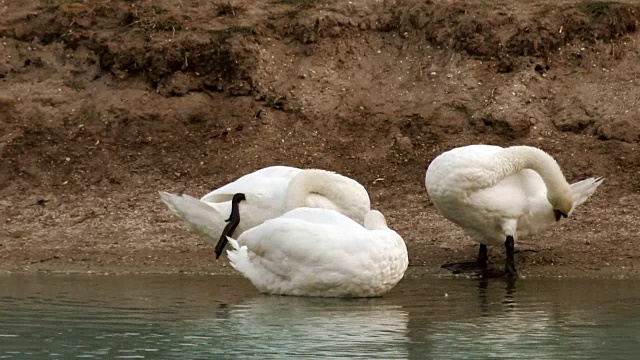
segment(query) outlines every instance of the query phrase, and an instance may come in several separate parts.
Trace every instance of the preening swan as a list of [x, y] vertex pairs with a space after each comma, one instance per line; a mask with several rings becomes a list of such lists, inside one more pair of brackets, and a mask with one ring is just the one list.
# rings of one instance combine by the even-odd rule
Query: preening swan
[[[305, 207], [333, 209], [340, 212], [361, 224], [370, 208], [370, 198], [365, 188], [355, 180], [332, 172], [318, 169], [301, 169], [284, 166], [271, 166], [246, 175], [205, 195], [199, 200], [188, 195], [175, 195], [164, 192], [159, 192], [161, 198], [171, 211], [182, 219], [207, 242], [216, 246], [216, 258], [219, 257], [227, 241], [227, 236], [243, 234], [243, 232], [268, 220], [279, 216], [294, 208]], [[243, 204], [238, 207], [240, 200]]]
[[407, 249], [403, 240], [396, 232], [388, 228], [384, 217], [379, 211], [371, 210], [366, 214], [363, 226], [338, 212], [330, 209], [296, 208], [277, 218], [269, 220], [244, 232], [235, 240], [230, 238], [233, 249], [227, 251], [231, 265], [245, 276], [263, 293], [287, 295], [330, 297], [370, 297], [379, 296], [389, 291], [401, 280], [408, 265]]
[[527, 146], [514, 146], [506, 148], [487, 145], [472, 145], [453, 149], [441, 154], [432, 161], [427, 170], [425, 181], [429, 197], [436, 208], [443, 216], [460, 226], [468, 235], [481, 244], [477, 262], [442, 265], [455, 272], [476, 269], [488, 274], [497, 274], [488, 268], [487, 245], [505, 244], [507, 257], [505, 271], [506, 275], [515, 275], [514, 243], [518, 238], [539, 233], [571, 215], [577, 206], [585, 202], [602, 182], [603, 178], [591, 178], [569, 185], [556, 161], [543, 150]]

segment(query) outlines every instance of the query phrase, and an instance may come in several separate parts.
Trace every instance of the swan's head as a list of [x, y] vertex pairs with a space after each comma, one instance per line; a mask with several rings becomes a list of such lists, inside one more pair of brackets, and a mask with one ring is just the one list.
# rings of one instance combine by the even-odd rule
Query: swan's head
[[387, 223], [385, 218], [383, 214], [379, 211], [375, 210], [371, 210], [365, 215], [364, 222], [364, 227], [369, 230], [382, 230], [387, 229]]
[[573, 203], [572, 199], [571, 194], [567, 193], [562, 193], [564, 194], [549, 197], [548, 199], [553, 208], [554, 214], [557, 222], [562, 218], [567, 218], [571, 211], [573, 207]]

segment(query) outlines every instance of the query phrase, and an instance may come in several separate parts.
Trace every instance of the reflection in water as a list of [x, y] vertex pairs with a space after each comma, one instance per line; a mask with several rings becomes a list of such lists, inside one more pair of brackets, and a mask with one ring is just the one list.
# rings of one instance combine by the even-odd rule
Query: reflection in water
[[[149, 282], [142, 277], [122, 277], [85, 278], [74, 281], [56, 277], [30, 282], [0, 279], [0, 306], [0, 357], [19, 358], [30, 356], [42, 357], [147, 358], [298, 358], [310, 354], [333, 357], [399, 359], [407, 358], [407, 332], [408, 314], [398, 305], [381, 303], [380, 299], [319, 299], [260, 295], [251, 287], [221, 287], [220, 280], [213, 277], [192, 279], [167, 276], [163, 283], [153, 276]], [[246, 293], [239, 298], [228, 293]], [[233, 276], [231, 283], [239, 279]]]
[[259, 295], [248, 281], [236, 277], [140, 275], [136, 276], [0, 276], [0, 358], [145, 358], [149, 359], [238, 358], [301, 358], [317, 356], [339, 358], [420, 359], [469, 359], [504, 358], [535, 359], [636, 359], [640, 348], [640, 282], [632, 280], [539, 280], [521, 279], [516, 283], [493, 279], [488, 281], [407, 277], [387, 296], [376, 299], [320, 299]]
[[[500, 281], [478, 280], [477, 285], [477, 311], [474, 316], [472, 299], [468, 298], [467, 310], [469, 317], [435, 322], [429, 325], [427, 331], [422, 334], [430, 352], [429, 358], [438, 359], [476, 358], [481, 359], [497, 358], [542, 359], [587, 359], [622, 358], [635, 359], [640, 348], [640, 298], [630, 302], [626, 299], [621, 302], [632, 306], [618, 309], [626, 312], [627, 320], [622, 321], [621, 313], [614, 311], [608, 306], [606, 311], [602, 312], [602, 302], [595, 307], [572, 306], [571, 296], [581, 296], [581, 293], [571, 294], [566, 298], [557, 298], [550, 301], [539, 301], [542, 294], [534, 292], [545, 289], [531, 288], [526, 281], [520, 294], [515, 282], [510, 280]], [[636, 282], [631, 293], [639, 294]], [[614, 294], [608, 301], [618, 301]], [[568, 302], [569, 308], [563, 307], [562, 302]], [[564, 291], [572, 291], [570, 286]], [[573, 304], [579, 304], [578, 298]]]
[[268, 355], [283, 357], [289, 355], [293, 358], [311, 354], [318, 356], [360, 358], [403, 359], [407, 357], [407, 331], [408, 315], [397, 305], [377, 304], [375, 300], [365, 300], [317, 299], [276, 296], [258, 296], [230, 308], [225, 321], [218, 321], [218, 317], [203, 318], [193, 322], [193, 332], [210, 335], [200, 339], [210, 345], [218, 343], [221, 347], [209, 346], [210, 355], [221, 354], [246, 358], [248, 354], [255, 354], [258, 359]]

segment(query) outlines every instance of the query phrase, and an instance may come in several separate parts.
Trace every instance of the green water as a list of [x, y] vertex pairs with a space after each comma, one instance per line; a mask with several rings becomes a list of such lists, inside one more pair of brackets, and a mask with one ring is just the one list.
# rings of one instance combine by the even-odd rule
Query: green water
[[100, 276], [0, 275], [0, 358], [23, 359], [80, 358], [129, 359], [295, 359], [308, 358], [419, 359], [640, 359], [640, 280], [550, 280], [520, 279], [513, 285], [502, 280], [488, 281], [449, 278], [415, 277], [406, 278], [386, 297], [374, 299], [320, 299], [260, 295], [247, 281], [239, 277], [221, 276], [148, 275]]

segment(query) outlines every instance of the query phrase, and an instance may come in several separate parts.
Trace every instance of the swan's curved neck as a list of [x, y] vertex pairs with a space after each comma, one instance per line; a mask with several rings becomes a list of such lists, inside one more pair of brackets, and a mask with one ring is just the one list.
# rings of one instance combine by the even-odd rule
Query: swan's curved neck
[[338, 211], [358, 222], [363, 225], [365, 215], [370, 209], [370, 200], [366, 189], [356, 181], [338, 174], [328, 171], [317, 169], [306, 169], [301, 172], [292, 179], [288, 186], [284, 204], [286, 212], [298, 207], [312, 207], [333, 209]]
[[570, 193], [570, 186], [566, 180], [557, 162], [548, 154], [542, 150], [533, 147], [525, 146], [514, 146], [504, 149], [501, 155], [506, 161], [503, 167], [506, 176], [515, 173], [524, 169], [530, 169], [538, 173], [544, 182], [549, 196], [554, 196], [558, 194], [563, 194]]

